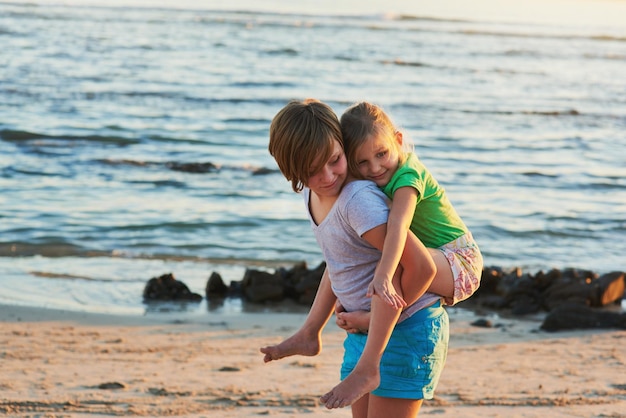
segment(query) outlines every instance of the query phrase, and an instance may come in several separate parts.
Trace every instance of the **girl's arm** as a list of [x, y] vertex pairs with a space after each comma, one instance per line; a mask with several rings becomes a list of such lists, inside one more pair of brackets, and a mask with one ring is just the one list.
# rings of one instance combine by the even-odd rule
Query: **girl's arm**
[[392, 285], [392, 278], [400, 262], [403, 250], [404, 250], [409, 230], [417, 202], [418, 191], [411, 187], [400, 187], [394, 194], [387, 225], [387, 233], [384, 239], [381, 259], [376, 269], [373, 280], [368, 288], [368, 298], [377, 295], [390, 305], [398, 309], [406, 306], [406, 302], [402, 298], [396, 291]]

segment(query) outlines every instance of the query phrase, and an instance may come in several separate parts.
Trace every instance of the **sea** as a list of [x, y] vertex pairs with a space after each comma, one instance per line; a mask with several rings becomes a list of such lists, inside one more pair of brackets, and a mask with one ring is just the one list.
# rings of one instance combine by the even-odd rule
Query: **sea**
[[208, 277], [215, 271], [227, 282], [241, 280], [247, 268], [270, 270], [304, 261], [312, 268], [323, 260], [306, 218], [301, 196], [292, 191], [267, 150], [269, 125], [274, 115], [290, 100], [314, 97], [327, 103], [339, 114], [356, 101], [367, 100], [382, 105], [441, 184], [482, 249], [486, 265], [529, 272], [568, 268], [589, 269], [599, 274], [626, 269], [626, 2], [622, 0], [437, 1], [269, 0], [192, 1], [188, 0], [132, 0], [0, 1], [0, 304], [143, 316], [173, 309], [195, 315], [229, 315], [255, 308], [236, 300], [214, 307], [206, 302], [164, 308], [143, 303], [142, 293], [148, 279], [169, 273], [203, 296]]

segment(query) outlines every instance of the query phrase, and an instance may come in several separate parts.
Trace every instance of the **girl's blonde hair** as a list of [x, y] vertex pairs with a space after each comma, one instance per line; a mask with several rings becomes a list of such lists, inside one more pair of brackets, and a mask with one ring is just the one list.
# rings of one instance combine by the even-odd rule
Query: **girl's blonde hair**
[[270, 127], [270, 139], [268, 147], [270, 153], [276, 161], [282, 173], [292, 184], [292, 189], [296, 192], [300, 192], [307, 185], [309, 178], [319, 170], [330, 158], [334, 149], [334, 140], [338, 141], [343, 149], [343, 142], [339, 120], [331, 107], [315, 99], [307, 99], [303, 101], [291, 101], [273, 117]]
[[401, 164], [406, 159], [404, 147], [395, 140], [396, 128], [390, 117], [386, 114], [382, 108], [374, 104], [367, 102], [360, 102], [349, 107], [343, 114], [340, 121], [342, 134], [344, 142], [344, 147], [350, 172], [354, 176], [358, 178], [362, 178], [357, 167], [356, 152], [363, 144], [368, 139], [373, 135], [379, 136], [383, 136], [389, 140], [391, 146], [397, 147]]

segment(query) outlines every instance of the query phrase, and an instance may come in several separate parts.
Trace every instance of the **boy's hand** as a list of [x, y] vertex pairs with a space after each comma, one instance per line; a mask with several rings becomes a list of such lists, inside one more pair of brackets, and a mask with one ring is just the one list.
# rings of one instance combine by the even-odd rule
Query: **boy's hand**
[[378, 280], [375, 278], [368, 287], [367, 297], [372, 297], [375, 295], [379, 296], [385, 302], [396, 309], [401, 309], [407, 305], [403, 298], [397, 293], [392, 283], [387, 280]]

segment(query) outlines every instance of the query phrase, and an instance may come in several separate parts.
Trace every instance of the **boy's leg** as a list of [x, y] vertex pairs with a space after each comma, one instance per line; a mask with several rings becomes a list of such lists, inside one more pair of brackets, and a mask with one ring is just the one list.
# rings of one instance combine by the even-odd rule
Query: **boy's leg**
[[366, 343], [360, 358], [352, 372], [339, 384], [329, 392], [322, 396], [321, 400], [328, 409], [348, 406], [352, 404], [364, 395], [377, 388], [380, 383], [380, 361], [401, 311], [390, 306], [379, 297], [372, 297], [369, 331]]
[[413, 418], [417, 417], [423, 402], [422, 398], [418, 400], [410, 399], [388, 398], [376, 396], [370, 394], [368, 408], [368, 418], [390, 417], [399, 418]]
[[369, 394], [366, 394], [356, 401], [351, 405], [352, 418], [368, 418], [368, 414]]
[[326, 269], [323, 275], [315, 298], [306, 320], [302, 327], [293, 335], [280, 343], [276, 345], [263, 347], [259, 349], [264, 355], [264, 359], [265, 363], [275, 360], [294, 355], [315, 356], [321, 351], [322, 347], [321, 333], [324, 327], [330, 318], [334, 310], [336, 299], [331, 287], [328, 272]]

